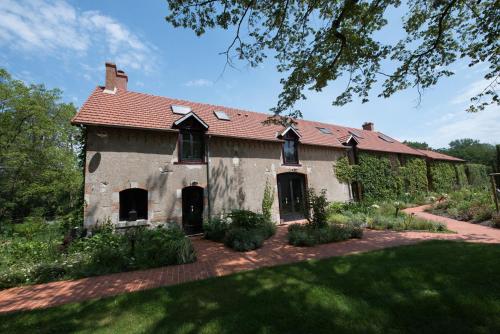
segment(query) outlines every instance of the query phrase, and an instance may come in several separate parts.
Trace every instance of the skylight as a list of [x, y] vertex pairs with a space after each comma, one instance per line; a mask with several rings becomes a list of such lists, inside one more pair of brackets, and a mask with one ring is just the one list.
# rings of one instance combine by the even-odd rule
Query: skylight
[[317, 128], [321, 133], [326, 134], [331, 134], [333, 133], [329, 130], [331, 129], [319, 127]]
[[187, 106], [176, 105], [172, 105], [171, 108], [173, 113], [178, 114], [184, 115], [189, 113], [190, 111], [191, 113], [191, 108]]
[[230, 119], [228, 115], [223, 111], [214, 111], [214, 113], [219, 120], [225, 120], [229, 121]]
[[391, 143], [395, 142], [394, 141], [393, 139], [383, 134], [379, 134], [379, 138], [380, 138], [385, 141]]
[[363, 139], [363, 138], [362, 134], [358, 131], [354, 130], [350, 130], [352, 131], [349, 131], [349, 133], [358, 138]]

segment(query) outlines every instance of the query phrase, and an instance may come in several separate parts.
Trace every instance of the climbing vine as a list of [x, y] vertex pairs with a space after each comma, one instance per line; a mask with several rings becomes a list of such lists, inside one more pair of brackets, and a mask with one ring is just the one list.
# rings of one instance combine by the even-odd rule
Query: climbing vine
[[468, 185], [468, 181], [466, 173], [465, 165], [463, 164], [456, 164], [455, 166], [457, 179], [458, 185], [461, 187], [467, 186]]
[[433, 162], [430, 167], [430, 173], [432, 181], [432, 187], [434, 191], [439, 192], [448, 192], [454, 188], [457, 184], [456, 174], [454, 166], [452, 163], [444, 162]]
[[480, 164], [476, 164], [470, 163], [466, 165], [468, 177], [469, 184], [473, 186], [483, 186], [488, 185], [489, 180], [488, 179], [488, 171], [487, 166]]
[[354, 180], [354, 175], [355, 171], [353, 166], [349, 164], [349, 161], [347, 157], [343, 157], [339, 159], [338, 159], [335, 166], [334, 167], [334, 171], [338, 180], [342, 183], [349, 184]]
[[265, 218], [270, 219], [271, 219], [272, 213], [272, 207], [274, 200], [274, 189], [272, 189], [271, 185], [267, 179], [264, 190], [264, 193], [262, 201], [262, 212]]
[[427, 165], [424, 159], [418, 158], [408, 158], [404, 167], [399, 167], [400, 176], [402, 180], [404, 187], [404, 191], [412, 195], [416, 195], [420, 193], [428, 191]]
[[363, 190], [363, 197], [368, 200], [397, 198], [401, 195], [403, 187], [403, 183], [398, 170], [399, 164], [397, 161], [394, 169], [390, 160], [384, 156], [378, 156], [368, 153], [360, 153], [358, 157], [359, 163], [354, 169], [355, 180], [361, 183]]

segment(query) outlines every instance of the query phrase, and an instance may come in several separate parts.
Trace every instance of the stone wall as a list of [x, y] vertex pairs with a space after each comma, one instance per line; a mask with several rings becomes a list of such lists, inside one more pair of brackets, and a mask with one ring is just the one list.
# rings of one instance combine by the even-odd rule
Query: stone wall
[[85, 185], [85, 224], [89, 227], [100, 221], [110, 219], [112, 223], [119, 224], [119, 191], [129, 188], [140, 188], [148, 190], [148, 223], [182, 222], [182, 189], [187, 186], [196, 185], [203, 188], [205, 197], [204, 216], [208, 216], [208, 188], [210, 189], [211, 213], [216, 216], [235, 208], [242, 208], [260, 212], [266, 179], [275, 189], [275, 199], [273, 207], [273, 217], [279, 222], [279, 210], [277, 184], [277, 174], [291, 171], [306, 174], [307, 186], [317, 189], [326, 189], [328, 200], [345, 201], [350, 199], [348, 187], [338, 182], [332, 170], [336, 160], [346, 154], [343, 150], [316, 146], [299, 145], [299, 154], [300, 166], [282, 166], [281, 143], [214, 137], [209, 140], [210, 159], [208, 165], [211, 185], [207, 188], [207, 164], [191, 165], [179, 164], [177, 156], [177, 132], [146, 131], [127, 129], [88, 127]]

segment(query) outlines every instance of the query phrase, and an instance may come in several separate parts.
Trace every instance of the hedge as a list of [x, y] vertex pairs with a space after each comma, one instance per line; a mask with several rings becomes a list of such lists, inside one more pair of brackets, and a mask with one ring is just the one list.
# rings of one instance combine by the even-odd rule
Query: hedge
[[419, 193], [428, 191], [427, 165], [424, 159], [418, 158], [409, 158], [406, 162], [405, 166], [399, 168], [403, 183], [405, 192], [414, 195]]

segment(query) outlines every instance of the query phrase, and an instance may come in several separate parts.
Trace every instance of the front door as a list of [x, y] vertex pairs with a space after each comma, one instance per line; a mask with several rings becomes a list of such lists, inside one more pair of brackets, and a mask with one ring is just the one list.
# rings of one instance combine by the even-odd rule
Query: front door
[[280, 208], [280, 217], [285, 221], [304, 219], [305, 182], [305, 177], [303, 174], [295, 173], [278, 174], [278, 193]]
[[182, 192], [182, 214], [183, 228], [186, 234], [190, 235], [200, 233], [202, 232], [203, 212], [203, 188], [195, 186], [191, 186], [183, 189]]

